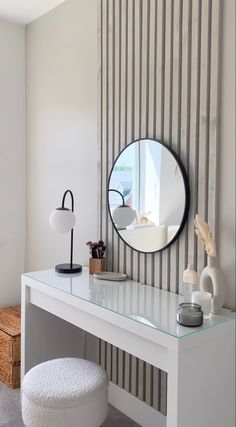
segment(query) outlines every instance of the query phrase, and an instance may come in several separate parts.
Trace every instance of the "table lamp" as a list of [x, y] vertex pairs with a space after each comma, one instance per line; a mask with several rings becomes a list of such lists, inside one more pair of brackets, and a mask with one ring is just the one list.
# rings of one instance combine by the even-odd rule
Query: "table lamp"
[[[82, 271], [82, 266], [78, 264], [73, 264], [73, 228], [75, 224], [74, 205], [74, 198], [72, 193], [70, 190], [66, 190], [63, 196], [62, 202], [62, 206], [52, 211], [49, 218], [49, 224], [53, 230], [59, 233], [66, 233], [71, 231], [71, 236], [70, 259], [70, 263], [61, 264], [55, 265], [55, 271], [59, 273], [70, 274], [77, 273]], [[71, 209], [65, 208], [65, 199], [68, 193], [71, 197]]]
[[132, 209], [133, 208], [125, 204], [124, 196], [123, 195], [120, 191], [113, 189], [108, 189], [108, 192], [115, 192], [119, 194], [121, 196], [122, 200], [122, 205], [116, 207], [112, 213], [112, 217], [114, 221], [115, 224], [120, 228], [124, 228], [131, 224], [134, 220], [136, 217], [136, 211]]

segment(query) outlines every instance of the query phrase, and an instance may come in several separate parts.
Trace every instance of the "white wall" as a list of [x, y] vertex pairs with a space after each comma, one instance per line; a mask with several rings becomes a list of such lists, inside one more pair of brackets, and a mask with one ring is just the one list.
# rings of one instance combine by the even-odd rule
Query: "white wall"
[[[61, 204], [63, 193], [66, 189], [71, 189], [74, 193], [77, 222], [74, 235], [75, 262], [88, 263], [88, 250], [85, 244], [87, 240], [95, 240], [97, 236], [97, 89], [97, 10], [95, 0], [68, 0], [61, 5], [30, 24], [26, 28], [27, 147], [27, 225], [26, 270], [33, 270], [51, 268], [57, 263], [69, 261], [69, 244], [70, 234], [58, 235], [49, 228], [48, 219], [51, 210]], [[68, 197], [68, 208], [71, 201]]]
[[161, 181], [160, 190], [160, 223], [168, 226], [175, 225], [180, 225], [183, 218], [184, 211], [184, 207], [186, 202], [184, 182], [181, 171], [174, 158], [166, 149], [162, 149], [161, 166], [160, 183]]
[[222, 45], [221, 71], [221, 91], [220, 114], [220, 149], [219, 164], [220, 168], [219, 183], [220, 187], [219, 196], [219, 238], [218, 249], [220, 261], [220, 266], [223, 270], [226, 281], [226, 305], [232, 308], [236, 309], [235, 292], [235, 191], [235, 0], [225, 0], [222, 3]]
[[19, 25], [7, 22], [0, 19], [0, 211], [0, 307], [7, 305], [18, 303], [20, 299], [20, 275], [23, 271], [24, 267], [25, 223], [25, 94], [25, 34], [24, 27]]

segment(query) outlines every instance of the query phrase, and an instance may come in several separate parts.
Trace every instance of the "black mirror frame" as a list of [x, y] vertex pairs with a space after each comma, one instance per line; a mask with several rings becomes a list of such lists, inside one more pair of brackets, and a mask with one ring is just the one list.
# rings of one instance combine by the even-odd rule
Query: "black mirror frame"
[[[189, 211], [190, 203], [190, 191], [189, 180], [186, 171], [182, 162], [178, 155], [165, 143], [151, 138], [147, 137], [145, 138], [141, 138], [133, 141], [123, 148], [119, 154], [116, 158], [111, 169], [108, 180], [107, 191], [107, 202], [109, 214], [113, 226], [119, 237], [127, 246], [136, 251], [140, 253], [149, 254], [153, 254], [164, 250], [171, 246], [179, 237], [184, 227], [187, 220]], [[151, 252], [141, 251], [133, 247], [126, 242], [122, 237], [116, 227], [112, 217], [110, 208], [109, 199], [109, 188], [111, 177], [115, 164], [126, 148], [135, 143], [144, 140], [149, 140], [154, 141], [158, 143], [167, 149], [176, 161], [181, 171], [183, 179], [185, 191], [185, 206], [182, 220], [180, 226], [178, 230], [171, 241], [160, 249]]]

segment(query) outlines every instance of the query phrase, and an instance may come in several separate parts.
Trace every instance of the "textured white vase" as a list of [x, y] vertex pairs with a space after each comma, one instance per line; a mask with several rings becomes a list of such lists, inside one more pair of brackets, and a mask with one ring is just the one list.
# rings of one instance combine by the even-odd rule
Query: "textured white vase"
[[212, 314], [219, 314], [223, 305], [225, 301], [225, 283], [223, 275], [221, 271], [217, 266], [217, 257], [208, 257], [208, 264], [203, 270], [200, 277], [200, 289], [203, 291], [211, 292], [213, 295], [211, 309]]

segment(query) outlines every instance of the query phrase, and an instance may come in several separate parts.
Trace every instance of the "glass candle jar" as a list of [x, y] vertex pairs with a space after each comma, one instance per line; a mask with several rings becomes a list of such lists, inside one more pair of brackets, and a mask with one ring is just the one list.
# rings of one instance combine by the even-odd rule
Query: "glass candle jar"
[[189, 327], [201, 326], [203, 322], [203, 313], [201, 309], [200, 305], [192, 303], [180, 303], [177, 312], [177, 322], [184, 326], [191, 326]]

